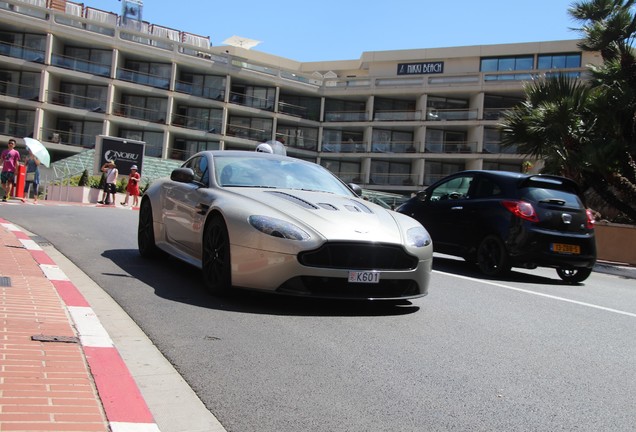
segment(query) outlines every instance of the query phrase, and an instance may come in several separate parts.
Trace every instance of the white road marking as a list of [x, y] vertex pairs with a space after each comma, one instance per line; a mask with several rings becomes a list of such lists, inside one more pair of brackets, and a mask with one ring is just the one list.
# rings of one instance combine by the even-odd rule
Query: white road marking
[[450, 276], [494, 286], [501, 288], [547, 298], [555, 300], [578, 305], [591, 308], [636, 318], [636, 313], [632, 313], [602, 306], [561, 297], [537, 292], [521, 288], [514, 287], [486, 280], [483, 280], [465, 276], [434, 270], [432, 272]]

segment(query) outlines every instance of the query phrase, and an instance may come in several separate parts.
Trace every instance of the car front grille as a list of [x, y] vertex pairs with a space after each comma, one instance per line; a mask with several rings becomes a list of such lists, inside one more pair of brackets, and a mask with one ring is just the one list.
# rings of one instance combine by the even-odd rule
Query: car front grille
[[323, 277], [300, 276], [290, 279], [276, 291], [281, 294], [306, 296], [324, 298], [357, 299], [386, 299], [409, 298], [419, 297], [423, 295], [417, 282], [413, 280], [382, 280], [376, 284], [354, 284], [348, 283], [346, 279]]
[[312, 267], [346, 269], [355, 270], [408, 270], [415, 269], [418, 264], [418, 258], [407, 253], [402, 247], [394, 245], [361, 243], [332, 242], [324, 244], [317, 250], [301, 252], [298, 256], [299, 262], [303, 265]]

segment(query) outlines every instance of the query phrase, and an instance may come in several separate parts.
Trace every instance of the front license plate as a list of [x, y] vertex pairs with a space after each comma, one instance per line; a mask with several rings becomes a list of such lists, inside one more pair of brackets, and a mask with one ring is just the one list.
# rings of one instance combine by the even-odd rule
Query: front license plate
[[574, 245], [558, 243], [552, 243], [550, 247], [553, 252], [568, 254], [580, 254], [580, 246], [578, 245]]
[[379, 283], [380, 277], [380, 272], [374, 271], [349, 271], [349, 275], [348, 280], [349, 283]]

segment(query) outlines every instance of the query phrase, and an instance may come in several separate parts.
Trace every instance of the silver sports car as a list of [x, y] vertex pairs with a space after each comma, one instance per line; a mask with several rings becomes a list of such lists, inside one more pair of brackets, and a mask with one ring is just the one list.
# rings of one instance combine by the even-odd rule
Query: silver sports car
[[204, 151], [193, 156], [167, 178], [153, 182], [142, 198], [139, 215], [138, 245], [141, 256], [150, 257], [162, 251], [201, 269], [206, 286], [214, 293], [225, 293], [233, 287], [292, 295], [332, 298], [393, 300], [416, 298], [426, 295], [432, 266], [432, 241], [426, 230], [414, 219], [361, 199], [359, 186], [345, 184], [321, 166], [291, 157], [248, 151]]

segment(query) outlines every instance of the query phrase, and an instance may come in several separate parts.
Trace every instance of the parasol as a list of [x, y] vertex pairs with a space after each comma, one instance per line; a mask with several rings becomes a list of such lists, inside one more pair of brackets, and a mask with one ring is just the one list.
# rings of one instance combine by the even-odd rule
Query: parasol
[[27, 147], [37, 158], [45, 167], [49, 167], [50, 163], [50, 155], [48, 151], [41, 142], [35, 139], [31, 138], [24, 138], [25, 144]]

